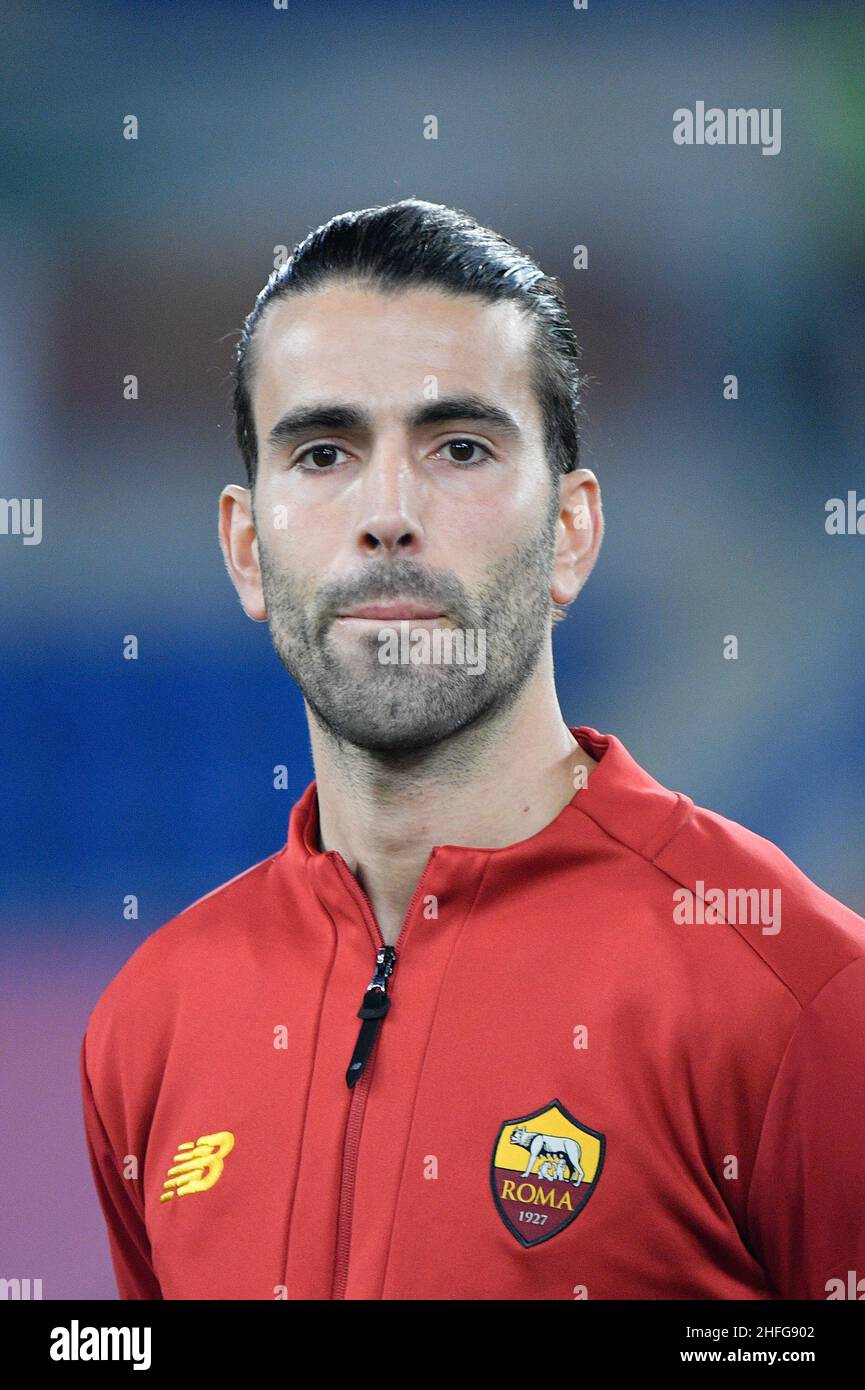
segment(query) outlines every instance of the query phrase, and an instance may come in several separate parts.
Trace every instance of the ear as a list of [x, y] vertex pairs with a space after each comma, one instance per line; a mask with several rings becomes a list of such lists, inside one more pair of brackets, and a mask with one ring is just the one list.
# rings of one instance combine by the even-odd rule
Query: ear
[[259, 548], [252, 506], [252, 493], [239, 485], [227, 485], [219, 498], [219, 539], [226, 566], [236, 589], [245, 612], [254, 621], [266, 621], [267, 617], [264, 600], [259, 557]]
[[581, 468], [560, 476], [560, 502], [551, 590], [551, 596], [555, 603], [566, 605], [574, 600], [593, 569], [603, 538], [604, 527], [599, 483], [591, 470]]

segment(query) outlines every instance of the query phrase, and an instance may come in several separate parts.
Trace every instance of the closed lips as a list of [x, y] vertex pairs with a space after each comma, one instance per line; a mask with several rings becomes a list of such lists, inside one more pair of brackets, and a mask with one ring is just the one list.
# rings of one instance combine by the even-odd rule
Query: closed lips
[[342, 618], [393, 619], [424, 618], [434, 618], [443, 616], [441, 610], [419, 605], [410, 605], [389, 606], [372, 604], [362, 606], [339, 615]]

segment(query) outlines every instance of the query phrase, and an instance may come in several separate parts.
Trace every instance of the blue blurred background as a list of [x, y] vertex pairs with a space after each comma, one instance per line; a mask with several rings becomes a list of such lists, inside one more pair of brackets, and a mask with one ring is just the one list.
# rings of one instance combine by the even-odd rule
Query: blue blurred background
[[[331, 214], [413, 195], [461, 207], [517, 242], [563, 282], [592, 385], [583, 461], [600, 479], [608, 532], [594, 576], [555, 637], [560, 698], [567, 721], [614, 733], [658, 779], [773, 840], [826, 890], [865, 914], [863, 691], [865, 536], [827, 536], [825, 502], [865, 486], [862, 427], [863, 334], [863, 11], [851, 3], [591, 3], [464, 0], [460, 3], [201, 3], [7, 3], [2, 88], [0, 423], [3, 496], [43, 498], [42, 544], [1, 534], [3, 698], [2, 895], [3, 1037], [0, 1276], [43, 1278], [43, 1297], [115, 1297], [106, 1241], [86, 1161], [78, 1098], [77, 1049], [92, 1005], [122, 963], [151, 931], [199, 896], [281, 846], [292, 803], [313, 777], [302, 701], [272, 652], [266, 628], [247, 621], [226, 575], [216, 539], [217, 493], [227, 481], [245, 482], [232, 434], [229, 374], [237, 333], [282, 244], [290, 247]], [[673, 110], [696, 104], [782, 108], [782, 152], [673, 145]], [[122, 660], [124, 635], [138, 636], [140, 660]], [[725, 374], [739, 376], [739, 401], [722, 399]], [[125, 374], [139, 376], [140, 400], [123, 400]], [[739, 636], [739, 660], [722, 659], [724, 635]], [[273, 790], [273, 767], [288, 765], [289, 790]], [[574, 245], [588, 246], [588, 270], [572, 269]], [[123, 920], [123, 898], [139, 897], [139, 920]], [[139, 118], [138, 141], [121, 138], [126, 115]], [[438, 116], [439, 140], [422, 138], [427, 115]]]

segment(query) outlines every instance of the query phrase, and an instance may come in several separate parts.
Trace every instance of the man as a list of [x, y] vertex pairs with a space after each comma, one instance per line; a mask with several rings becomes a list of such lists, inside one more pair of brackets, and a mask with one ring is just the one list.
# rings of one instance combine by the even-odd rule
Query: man
[[121, 1297], [180, 1299], [758, 1299], [850, 1297], [850, 1271], [865, 1277], [865, 921], [813, 884], [771, 843], [658, 784], [614, 736], [564, 724], [554, 689], [550, 628], [591, 574], [604, 533], [598, 480], [578, 463], [579, 355], [559, 287], [513, 245], [450, 208], [409, 200], [335, 218], [308, 236], [260, 294], [238, 344], [234, 409], [250, 487], [228, 486], [221, 495], [220, 543], [245, 613], [262, 622], [305, 698], [316, 778], [293, 808], [286, 845], [164, 924], [138, 950], [101, 997], [88, 1023], [81, 1060], [87, 1138]]

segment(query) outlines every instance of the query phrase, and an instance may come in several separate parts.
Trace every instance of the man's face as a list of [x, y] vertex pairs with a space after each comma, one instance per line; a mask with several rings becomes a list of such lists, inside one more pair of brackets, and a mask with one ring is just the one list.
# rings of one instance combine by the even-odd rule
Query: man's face
[[[252, 399], [259, 449], [254, 509], [264, 604], [274, 647], [319, 721], [339, 739], [381, 753], [405, 753], [429, 746], [511, 704], [535, 668], [550, 627], [550, 579], [559, 503], [544, 451], [542, 418], [530, 383], [530, 328], [516, 306], [419, 288], [390, 294], [365, 286], [332, 283], [323, 289], [273, 303], [255, 333]], [[442, 646], [436, 661], [433, 628], [460, 629], [466, 643], [463, 662]], [[372, 616], [349, 616], [359, 605], [375, 606]], [[297, 419], [300, 411], [316, 412], [324, 418]], [[467, 400], [482, 412], [473, 419]]]

